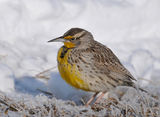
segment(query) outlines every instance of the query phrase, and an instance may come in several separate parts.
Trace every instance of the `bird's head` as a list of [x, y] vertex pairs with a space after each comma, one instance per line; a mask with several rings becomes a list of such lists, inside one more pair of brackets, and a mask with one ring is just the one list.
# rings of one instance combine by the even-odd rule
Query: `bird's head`
[[80, 45], [83, 46], [89, 43], [91, 39], [92, 41], [93, 39], [93, 37], [91, 33], [83, 29], [79, 28], [72, 28], [65, 33], [64, 34], [64, 35], [54, 39], [47, 41], [50, 42], [63, 42], [65, 47], [70, 48], [74, 48], [80, 46]]

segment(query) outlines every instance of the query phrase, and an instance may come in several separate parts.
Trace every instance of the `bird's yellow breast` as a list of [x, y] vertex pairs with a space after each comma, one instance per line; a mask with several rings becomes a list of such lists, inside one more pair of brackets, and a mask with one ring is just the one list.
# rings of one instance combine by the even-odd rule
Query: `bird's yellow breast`
[[78, 70], [75, 64], [71, 64], [68, 62], [68, 58], [70, 55], [70, 53], [71, 49], [65, 50], [67, 48], [61, 47], [58, 52], [57, 58], [58, 64], [58, 68], [61, 76], [67, 83], [76, 88], [84, 90], [89, 91], [89, 88], [86, 82], [83, 80], [82, 75]]

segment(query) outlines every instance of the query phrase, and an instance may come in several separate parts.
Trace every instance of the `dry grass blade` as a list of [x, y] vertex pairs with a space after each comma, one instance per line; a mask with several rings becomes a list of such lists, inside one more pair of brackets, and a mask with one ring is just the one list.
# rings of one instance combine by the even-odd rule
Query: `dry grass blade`
[[36, 89], [39, 91], [43, 93], [52, 97], [53, 97], [53, 94], [50, 92], [39, 89]]
[[160, 80], [158, 83], [157, 81], [155, 82], [152, 80], [147, 79], [143, 78], [138, 78], [139, 80], [143, 80], [148, 82], [152, 84], [153, 85], [158, 85], [159, 87], [160, 84]]
[[49, 75], [51, 71], [55, 69], [56, 67], [57, 66], [50, 68], [43, 71], [35, 75], [36, 78], [48, 80], [50, 79], [50, 75]]
[[12, 100], [5, 96], [6, 95], [1, 92], [0, 93], [0, 103], [6, 105], [7, 106], [9, 110], [14, 111], [22, 111], [23, 109], [23, 107], [22, 109], [20, 105], [16, 103]]

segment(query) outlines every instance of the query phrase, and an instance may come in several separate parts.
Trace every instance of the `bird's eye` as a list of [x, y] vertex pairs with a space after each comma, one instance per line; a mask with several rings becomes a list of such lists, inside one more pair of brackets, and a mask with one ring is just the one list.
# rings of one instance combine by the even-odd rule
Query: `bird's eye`
[[75, 40], [77, 38], [73, 38], [70, 40]]

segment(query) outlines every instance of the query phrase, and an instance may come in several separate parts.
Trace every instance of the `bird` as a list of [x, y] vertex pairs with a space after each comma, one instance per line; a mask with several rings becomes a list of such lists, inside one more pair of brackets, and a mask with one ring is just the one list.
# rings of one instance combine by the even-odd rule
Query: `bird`
[[136, 80], [132, 75], [122, 64], [118, 58], [112, 51], [111, 49], [106, 46], [95, 40], [91, 32], [81, 28], [71, 28], [61, 36], [60, 37], [49, 40], [48, 42], [63, 42], [64, 44], [58, 51], [57, 57], [58, 69], [61, 76], [67, 83], [74, 87], [85, 91], [94, 92], [95, 94], [90, 98], [86, 104], [87, 107], [95, 98], [98, 94], [99, 92], [103, 92], [102, 93], [97, 99], [95, 102], [97, 102], [103, 97], [105, 93], [114, 89], [118, 86], [127, 86], [131, 87], [136, 88], [136, 86], [134, 82]]

